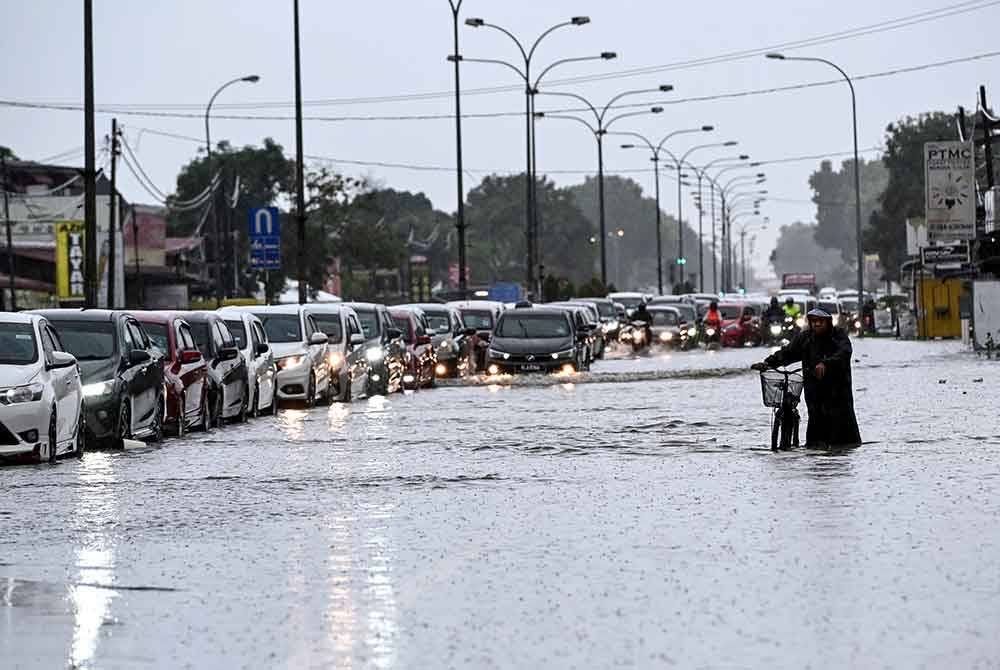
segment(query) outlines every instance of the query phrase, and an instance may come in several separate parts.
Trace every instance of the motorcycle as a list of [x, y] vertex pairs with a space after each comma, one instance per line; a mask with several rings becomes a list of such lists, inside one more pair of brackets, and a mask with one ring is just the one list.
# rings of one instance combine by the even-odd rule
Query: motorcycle
[[631, 345], [634, 353], [638, 353], [650, 345], [650, 340], [649, 329], [647, 323], [643, 321], [631, 321], [629, 325], [631, 336]]
[[703, 325], [704, 341], [708, 349], [716, 349], [721, 348], [721, 324], [709, 323], [705, 322]]

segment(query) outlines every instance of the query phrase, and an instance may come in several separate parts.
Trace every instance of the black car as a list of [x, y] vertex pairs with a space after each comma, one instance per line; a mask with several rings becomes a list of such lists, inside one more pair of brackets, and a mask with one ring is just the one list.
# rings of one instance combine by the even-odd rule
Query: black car
[[586, 362], [585, 340], [590, 333], [579, 333], [574, 326], [572, 313], [565, 309], [545, 307], [529, 307], [505, 311], [498, 321], [493, 333], [487, 355], [487, 372], [491, 374], [525, 372], [552, 372], [580, 370]]
[[165, 403], [162, 361], [164, 354], [151, 341], [141, 324], [132, 316], [124, 312], [104, 310], [57, 309], [39, 311], [54, 327], [67, 352], [75, 355], [81, 371], [88, 445], [107, 448], [124, 448], [125, 439], [146, 439], [157, 441], [162, 437]]
[[405, 366], [405, 345], [402, 340], [402, 331], [397, 328], [385, 305], [369, 303], [347, 303], [346, 306], [353, 308], [361, 323], [366, 342], [366, 356], [369, 366], [368, 381], [366, 395], [385, 395], [402, 390], [402, 385]]
[[410, 306], [418, 308], [423, 312], [432, 331], [428, 333], [432, 338], [437, 361], [435, 373], [438, 377], [449, 377], [456, 378], [474, 374], [476, 370], [475, 338], [477, 334], [476, 328], [466, 327], [458, 308], [445, 304], [425, 303]]
[[239, 350], [234, 336], [221, 316], [216, 312], [182, 312], [183, 317], [189, 324], [196, 344], [208, 365], [209, 390], [208, 395], [210, 420], [213, 426], [221, 426], [226, 419], [234, 419], [242, 423], [247, 420], [249, 395], [247, 364]]

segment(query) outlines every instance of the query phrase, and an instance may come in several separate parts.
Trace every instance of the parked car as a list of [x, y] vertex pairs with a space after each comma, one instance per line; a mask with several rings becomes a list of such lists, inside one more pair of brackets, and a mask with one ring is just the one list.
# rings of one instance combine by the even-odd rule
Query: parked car
[[432, 339], [437, 357], [436, 373], [437, 377], [462, 377], [476, 373], [475, 342], [477, 329], [465, 326], [459, 311], [455, 308], [445, 304], [419, 304], [411, 306], [420, 308], [426, 316], [429, 325], [433, 332], [428, 332]]
[[402, 381], [405, 367], [404, 360], [405, 346], [402, 341], [402, 333], [394, 324], [386, 306], [372, 303], [347, 303], [358, 315], [366, 342], [366, 355], [369, 365], [369, 374], [366, 395], [387, 395], [402, 390]]
[[577, 302], [590, 302], [597, 306], [599, 312], [602, 331], [606, 342], [615, 342], [618, 336], [621, 323], [615, 306], [615, 302], [610, 298], [578, 298]]
[[246, 363], [249, 415], [255, 418], [261, 414], [273, 414], [277, 409], [277, 389], [275, 381], [277, 368], [273, 353], [262, 323], [258, 318], [248, 311], [219, 311], [233, 336], [237, 347]]
[[570, 372], [583, 368], [586, 354], [583, 346], [588, 333], [577, 333], [571, 313], [565, 309], [546, 307], [531, 307], [505, 311], [499, 320], [492, 337], [488, 355], [488, 374], [528, 372]]
[[305, 306], [295, 305], [275, 305], [245, 308], [260, 319], [277, 365], [276, 380], [278, 402], [302, 402], [308, 407], [314, 406], [317, 401], [332, 401], [335, 390], [331, 381], [330, 365], [327, 359], [328, 336], [318, 327], [313, 316], [308, 313]]
[[567, 303], [548, 303], [546, 307], [565, 310], [571, 315], [574, 329], [579, 336], [578, 341], [578, 346], [583, 352], [579, 363], [576, 367], [577, 371], [589, 370], [596, 357], [597, 337], [595, 333], [600, 327], [592, 321], [592, 316], [588, 309], [581, 306]]
[[341, 304], [312, 304], [307, 306], [307, 312], [314, 320], [318, 328], [327, 335], [327, 360], [330, 370], [335, 399], [341, 402], [350, 402], [355, 395], [361, 395], [366, 391], [370, 366], [366, 355], [365, 338], [359, 317], [351, 307]]
[[53, 462], [61, 455], [70, 454], [81, 457], [85, 448], [84, 409], [81, 376], [75, 357], [64, 351], [58, 335], [46, 319], [41, 316], [15, 313], [0, 313], [0, 458], [27, 457], [37, 462]]
[[190, 429], [208, 430], [211, 424], [208, 390], [208, 365], [194, 340], [190, 325], [178, 314], [169, 312], [140, 312], [130, 312], [141, 324], [152, 342], [163, 354], [162, 360], [165, 391], [165, 426], [179, 436]]
[[82, 378], [85, 414], [86, 444], [98, 447], [123, 448], [127, 439], [158, 441], [162, 436], [165, 411], [163, 354], [151, 341], [139, 322], [127, 312], [93, 309], [55, 309], [36, 312], [50, 321], [66, 351], [77, 358]]
[[596, 304], [590, 301], [572, 300], [564, 303], [568, 305], [584, 307], [589, 315], [588, 320], [592, 327], [593, 355], [593, 359], [595, 360], [604, 358], [607, 340], [602, 324], [600, 312]]
[[486, 353], [492, 331], [505, 308], [503, 303], [485, 300], [467, 300], [447, 303], [449, 305], [459, 310], [462, 322], [468, 328], [474, 328], [476, 332], [474, 351], [475, 350], [476, 370], [486, 370]]
[[179, 313], [189, 324], [193, 338], [207, 364], [208, 384], [209, 418], [212, 426], [221, 426], [227, 420], [234, 420], [241, 423], [247, 421], [249, 406], [249, 395], [247, 363], [240, 353], [233, 335], [220, 314], [216, 312], [193, 311]]
[[402, 332], [402, 340], [406, 348], [405, 364], [406, 368], [403, 379], [403, 387], [409, 389], [430, 388], [435, 386], [437, 360], [431, 336], [427, 334], [427, 321], [421, 309], [414, 307], [392, 307], [389, 311], [397, 328]]

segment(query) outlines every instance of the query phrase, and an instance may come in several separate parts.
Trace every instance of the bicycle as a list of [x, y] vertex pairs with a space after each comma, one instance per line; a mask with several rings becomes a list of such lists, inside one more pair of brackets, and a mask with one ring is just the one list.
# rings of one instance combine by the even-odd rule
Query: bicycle
[[786, 451], [799, 446], [799, 432], [800, 416], [797, 409], [803, 388], [801, 369], [791, 370], [769, 369], [760, 371], [763, 401], [764, 405], [774, 410], [772, 417], [771, 451]]

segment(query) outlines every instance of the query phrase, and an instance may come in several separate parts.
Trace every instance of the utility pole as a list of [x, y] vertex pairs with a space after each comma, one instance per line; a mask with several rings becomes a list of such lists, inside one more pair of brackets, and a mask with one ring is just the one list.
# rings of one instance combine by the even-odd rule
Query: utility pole
[[466, 276], [467, 272], [466, 243], [465, 235], [466, 231], [464, 204], [462, 136], [460, 87], [460, 63], [461, 57], [459, 51], [459, 14], [463, 0], [449, 0], [453, 16], [454, 62], [456, 139], [456, 153], [457, 201], [456, 223], [459, 252], [459, 290], [463, 299], [467, 298], [467, 283]]
[[118, 128], [116, 118], [112, 119], [110, 158], [111, 159], [110, 170], [109, 221], [108, 288], [107, 293], [107, 309], [114, 309], [116, 297], [116, 273], [117, 219], [116, 214], [118, 198], [116, 187], [116, 168], [117, 160], [120, 150], [118, 139]]
[[305, 247], [306, 243], [306, 216], [304, 198], [304, 169], [303, 134], [300, 44], [299, 13], [299, 0], [294, 0], [294, 51], [295, 103], [296, 155], [296, 186], [297, 200], [296, 211], [298, 251], [297, 256], [297, 268], [299, 303], [304, 305], [307, 301], [307, 259]]
[[139, 249], [139, 232], [136, 208], [134, 202], [131, 206], [131, 214], [133, 231], [134, 253], [135, 262], [136, 282], [137, 306], [142, 307], [144, 303], [144, 287], [141, 273]]
[[84, 0], [84, 123], [85, 157], [84, 177], [85, 193], [84, 211], [85, 227], [85, 307], [96, 308], [99, 282], [97, 275], [96, 166], [93, 52], [93, 15], [92, 0]]
[[[16, 294], [16, 283], [15, 278], [16, 272], [14, 251], [12, 241], [12, 225], [10, 220], [9, 203], [9, 198], [8, 193], [9, 189], [7, 165], [5, 155], [0, 154], [0, 169], [2, 169], [3, 187], [3, 195], [4, 211], [6, 235], [7, 269], [9, 281], [10, 299], [10, 311], [17, 311]], [[2, 300], [0, 300], [0, 307], [3, 307]], [[2, 290], [0, 290], [0, 298], [2, 298]]]

